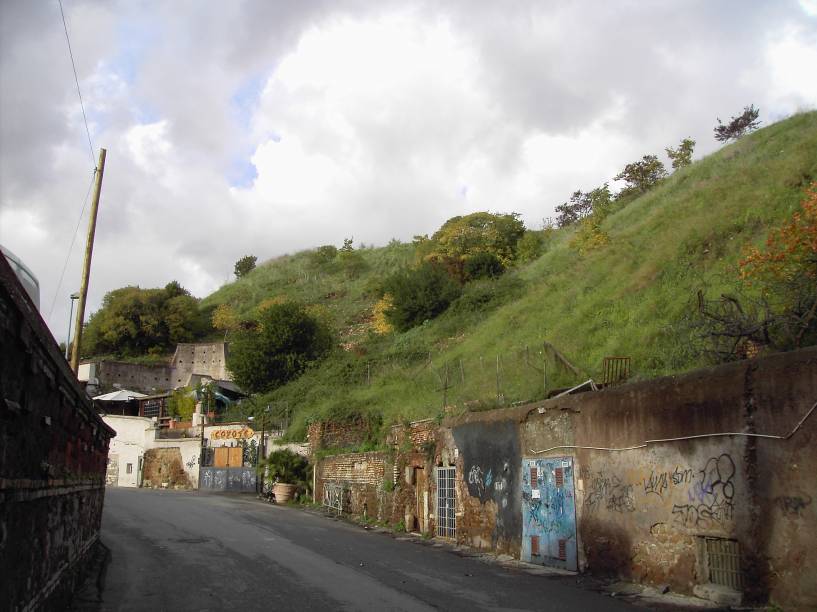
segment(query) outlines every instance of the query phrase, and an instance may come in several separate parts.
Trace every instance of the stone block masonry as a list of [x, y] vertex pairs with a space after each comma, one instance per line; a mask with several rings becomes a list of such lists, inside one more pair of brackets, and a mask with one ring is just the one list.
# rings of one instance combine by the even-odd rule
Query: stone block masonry
[[24, 292], [4, 258], [0, 257], [0, 425], [0, 600], [2, 608], [12, 610], [61, 608], [70, 598], [84, 562], [98, 538], [103, 501], [108, 445], [113, 432], [96, 414], [35, 307]]

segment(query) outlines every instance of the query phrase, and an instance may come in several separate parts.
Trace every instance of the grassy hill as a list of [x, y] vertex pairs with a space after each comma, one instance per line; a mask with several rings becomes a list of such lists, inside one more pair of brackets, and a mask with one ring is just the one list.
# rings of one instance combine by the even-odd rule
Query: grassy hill
[[[600, 381], [604, 356], [630, 356], [633, 377], [644, 378], [680, 372], [709, 364], [694, 326], [696, 293], [700, 288], [713, 297], [736, 289], [738, 260], [745, 246], [759, 243], [797, 209], [805, 187], [817, 177], [817, 111], [798, 115], [763, 129], [679, 171], [650, 192], [629, 202], [604, 220], [602, 228], [609, 236], [608, 245], [581, 256], [569, 245], [575, 229], [567, 228], [554, 232], [546, 253], [533, 262], [515, 267], [497, 280], [468, 283], [462, 296], [443, 315], [405, 333], [374, 334], [371, 323], [376, 284], [390, 272], [414, 262], [414, 246], [400, 243], [360, 250], [367, 268], [352, 280], [341, 270], [310, 266], [309, 251], [268, 261], [240, 280], [222, 288], [203, 301], [205, 308], [227, 303], [246, 316], [264, 300], [283, 295], [325, 308], [345, 347], [295, 381], [256, 401], [289, 407], [294, 421], [289, 436], [302, 437], [309, 419], [363, 414], [389, 423], [439, 415], [446, 404], [455, 411], [484, 408], [543, 398], [549, 390], [593, 378]], [[559, 354], [579, 370], [567, 368]]]

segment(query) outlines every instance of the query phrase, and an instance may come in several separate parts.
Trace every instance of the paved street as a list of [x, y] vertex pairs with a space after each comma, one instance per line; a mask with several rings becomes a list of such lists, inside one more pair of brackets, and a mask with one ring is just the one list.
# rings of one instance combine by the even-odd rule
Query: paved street
[[267, 505], [250, 496], [238, 497], [183, 492], [109, 488], [106, 496], [101, 540], [112, 552], [98, 594], [87, 588], [77, 607], [83, 610], [429, 610], [633, 610], [628, 603], [578, 587], [575, 577], [536, 576], [517, 569], [506, 569], [415, 538], [399, 538], [293, 508]]

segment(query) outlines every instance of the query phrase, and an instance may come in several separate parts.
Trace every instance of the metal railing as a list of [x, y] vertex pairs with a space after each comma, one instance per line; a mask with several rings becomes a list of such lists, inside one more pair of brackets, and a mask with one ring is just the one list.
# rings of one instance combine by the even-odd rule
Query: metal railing
[[348, 491], [348, 487], [342, 483], [338, 482], [324, 482], [323, 489], [323, 506], [335, 512], [339, 515], [343, 513]]

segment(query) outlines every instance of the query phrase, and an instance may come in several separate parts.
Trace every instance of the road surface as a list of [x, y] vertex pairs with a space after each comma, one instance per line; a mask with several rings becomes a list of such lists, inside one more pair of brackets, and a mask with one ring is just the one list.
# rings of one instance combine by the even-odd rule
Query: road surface
[[366, 610], [634, 610], [631, 604], [578, 586], [576, 577], [532, 575], [519, 569], [509, 569], [455, 552], [449, 547], [412, 537], [400, 538], [290, 507], [268, 505], [250, 496], [211, 495], [189, 492], [109, 488], [106, 492], [101, 539], [110, 552], [98, 581], [84, 588], [74, 607], [79, 610]]

